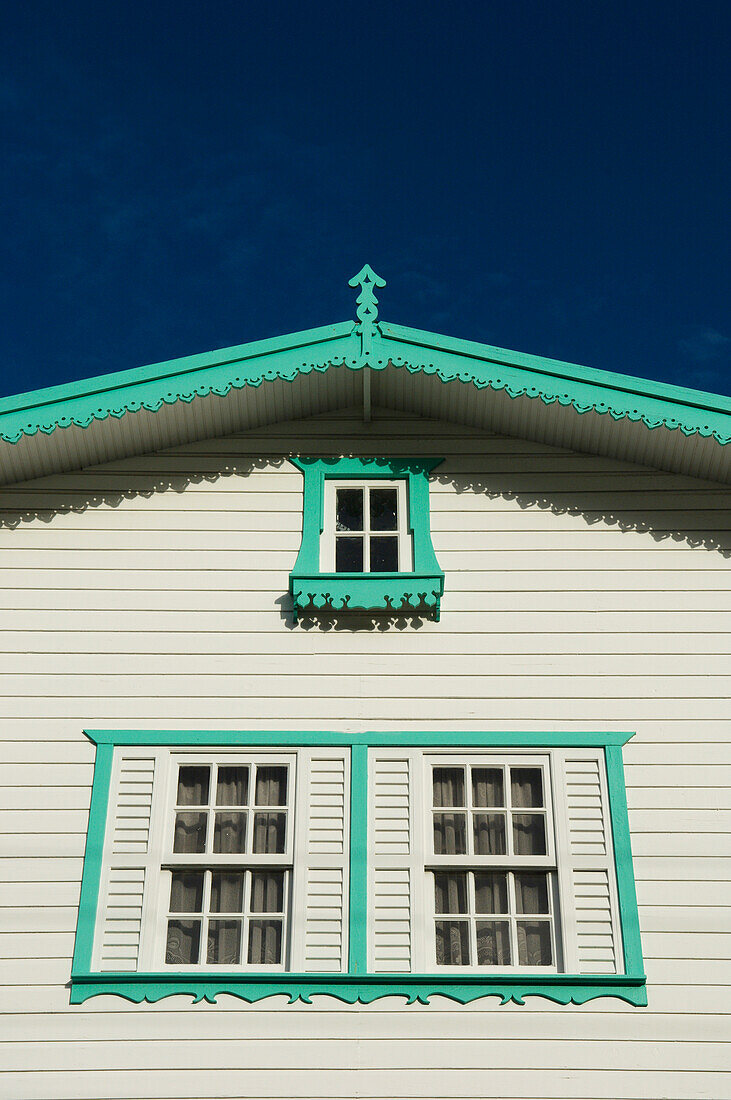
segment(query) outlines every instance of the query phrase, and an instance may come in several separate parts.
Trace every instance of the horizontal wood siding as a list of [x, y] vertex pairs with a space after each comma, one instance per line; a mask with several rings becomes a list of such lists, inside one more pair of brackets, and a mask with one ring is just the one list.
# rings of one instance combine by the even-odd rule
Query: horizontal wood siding
[[[731, 911], [729, 893], [730, 820], [731, 490], [710, 483], [379, 410], [367, 426], [356, 413], [316, 418], [24, 484], [0, 493], [0, 671], [3, 782], [0, 815], [0, 1097], [140, 1100], [227, 1097], [513, 1098], [517, 1100], [718, 1100], [731, 1094], [728, 1057]], [[539, 999], [501, 1007], [493, 997], [462, 1008], [444, 1000], [406, 1007], [402, 998], [349, 1007], [327, 998], [290, 1006], [281, 997], [250, 1006], [224, 996], [215, 1007], [180, 997], [140, 1007], [106, 996], [69, 1008], [68, 989], [94, 752], [81, 730], [99, 726], [278, 729], [637, 730], [624, 755], [650, 1005], [638, 1010], [611, 999], [562, 1008]], [[432, 539], [446, 578], [441, 623], [397, 620], [387, 629], [291, 622], [286, 585], [301, 533], [302, 479], [285, 455], [341, 453], [445, 455], [431, 483]], [[347, 888], [337, 822], [330, 811], [311, 820], [306, 957], [339, 969], [343, 949], [338, 922]], [[397, 968], [412, 950], [397, 922], [411, 898], [402, 783], [394, 770], [383, 773], [378, 843], [386, 850], [374, 891], [386, 903], [381, 956]], [[578, 951], [611, 969], [614, 949], [604, 941], [608, 912], [601, 871], [576, 870], [575, 905], [587, 926]], [[108, 884], [104, 958], [132, 959], [140, 881], [117, 875]], [[576, 798], [576, 846], [600, 849], [596, 777], [584, 762], [567, 777]], [[120, 846], [143, 843], [147, 781], [139, 760], [125, 778], [125, 820], [118, 823]], [[312, 809], [338, 803], [345, 773], [337, 761], [312, 759]]]

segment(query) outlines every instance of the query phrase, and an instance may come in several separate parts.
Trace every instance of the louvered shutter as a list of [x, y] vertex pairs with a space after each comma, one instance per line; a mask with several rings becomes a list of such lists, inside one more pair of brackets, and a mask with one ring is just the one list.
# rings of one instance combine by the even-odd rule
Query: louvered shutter
[[371, 749], [369, 756], [369, 967], [374, 973], [415, 971], [422, 969], [425, 944], [424, 883], [419, 779], [423, 763], [422, 751]]
[[135, 971], [140, 969], [140, 952], [146, 895], [157, 883], [160, 862], [151, 849], [153, 800], [162, 777], [159, 752], [148, 749], [117, 748], [115, 753], [112, 770], [94, 947], [94, 969], [102, 971]]
[[562, 917], [567, 971], [577, 973], [618, 973], [623, 971], [623, 958], [617, 900], [616, 876], [604, 761], [602, 750], [561, 750], [554, 753], [554, 798], [556, 814]]
[[292, 967], [306, 972], [340, 972], [347, 969], [347, 917], [349, 838], [348, 817], [349, 789], [349, 757], [346, 750], [312, 749], [298, 751], [297, 836], [295, 848], [294, 891], [292, 930]]

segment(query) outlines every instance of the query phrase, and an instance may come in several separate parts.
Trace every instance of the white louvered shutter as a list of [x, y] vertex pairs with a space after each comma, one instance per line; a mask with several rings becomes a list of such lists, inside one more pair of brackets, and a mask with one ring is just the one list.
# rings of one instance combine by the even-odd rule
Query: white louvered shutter
[[292, 930], [292, 967], [306, 972], [341, 972], [347, 970], [347, 913], [349, 846], [349, 754], [343, 749], [314, 748], [298, 752], [297, 837], [295, 846], [294, 891]]
[[368, 834], [369, 868], [369, 968], [375, 973], [416, 971], [423, 968], [422, 958], [425, 942], [423, 891], [424, 885], [421, 816], [419, 801], [422, 752], [393, 749], [372, 749], [369, 754], [369, 811]]
[[152, 851], [153, 800], [161, 777], [160, 755], [153, 749], [122, 748], [115, 749], [111, 779], [94, 946], [94, 969], [102, 971], [135, 971], [140, 969], [140, 952], [146, 891], [157, 885], [160, 857]]
[[554, 751], [554, 797], [556, 814], [562, 918], [567, 971], [577, 973], [619, 973], [623, 971], [623, 958], [617, 900], [616, 877], [604, 762], [602, 750], [567, 750]]

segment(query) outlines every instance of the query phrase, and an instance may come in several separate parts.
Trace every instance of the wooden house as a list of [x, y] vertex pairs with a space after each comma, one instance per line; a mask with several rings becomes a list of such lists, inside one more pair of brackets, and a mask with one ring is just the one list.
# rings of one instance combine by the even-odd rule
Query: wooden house
[[20, 1100], [212, 1100], [216, 1098], [623, 1100], [729, 1097], [728, 1026], [731, 528], [731, 399], [405, 328], [378, 320], [378, 277], [366, 266], [357, 277], [357, 320], [0, 400], [1, 750], [2, 767], [0, 1096]]

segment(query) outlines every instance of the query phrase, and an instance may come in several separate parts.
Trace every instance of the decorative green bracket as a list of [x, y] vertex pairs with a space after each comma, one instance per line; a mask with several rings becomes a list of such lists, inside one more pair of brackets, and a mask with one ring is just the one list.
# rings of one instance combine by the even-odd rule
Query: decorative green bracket
[[[348, 457], [326, 459], [300, 457], [289, 460], [304, 473], [303, 528], [301, 547], [289, 580], [295, 623], [301, 615], [338, 615], [353, 611], [392, 614], [428, 615], [439, 621], [441, 597], [444, 589], [444, 574], [438, 564], [431, 540], [429, 509], [429, 473], [444, 459], [436, 458], [401, 458], [397, 459]], [[324, 487], [326, 479], [353, 478], [407, 480], [409, 507], [409, 526], [413, 542], [413, 570], [395, 573], [341, 573], [323, 572], [320, 567], [320, 544], [324, 521]]]

